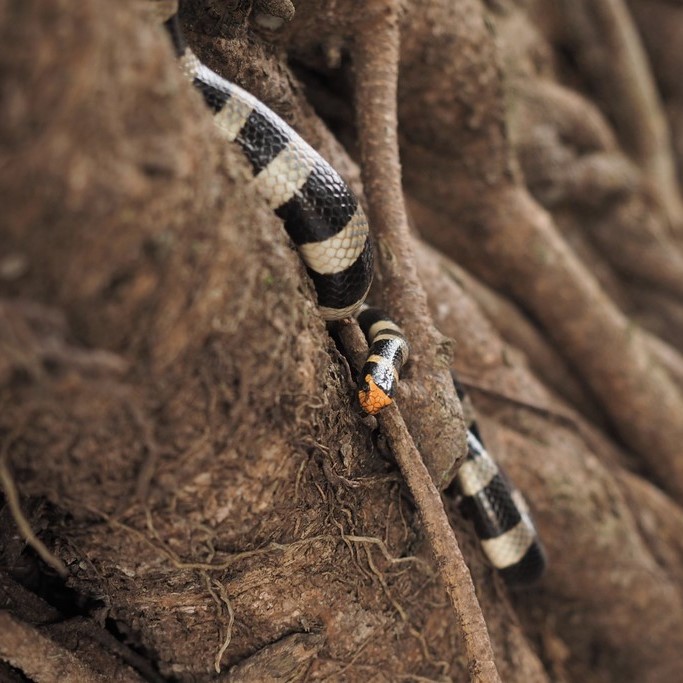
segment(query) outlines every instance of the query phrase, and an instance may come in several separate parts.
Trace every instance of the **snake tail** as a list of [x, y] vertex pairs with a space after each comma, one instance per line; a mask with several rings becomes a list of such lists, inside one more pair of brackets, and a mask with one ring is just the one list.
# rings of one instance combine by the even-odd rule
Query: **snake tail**
[[[488, 560], [510, 586], [518, 586], [533, 583], [543, 575], [547, 563], [545, 553], [526, 501], [521, 493], [495, 461], [484, 446], [476, 421], [472, 420], [468, 426], [467, 443], [468, 448], [465, 460], [456, 474], [455, 487], [462, 497], [461, 508], [465, 516], [473, 521], [477, 537]], [[462, 401], [465, 396], [464, 389], [453, 372], [452, 374], [458, 394]]]

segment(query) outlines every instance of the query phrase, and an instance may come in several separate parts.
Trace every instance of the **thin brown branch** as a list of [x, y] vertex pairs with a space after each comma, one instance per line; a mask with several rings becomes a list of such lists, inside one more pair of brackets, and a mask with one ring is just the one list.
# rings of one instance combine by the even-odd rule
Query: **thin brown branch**
[[50, 552], [46, 546], [37, 536], [22, 511], [18, 491], [8, 465], [9, 449], [14, 440], [14, 436], [10, 435], [5, 441], [0, 452], [0, 488], [4, 491], [9, 509], [21, 535], [47, 565], [53, 568], [63, 579], [69, 574], [62, 561]]
[[[410, 435], [397, 406], [393, 404], [383, 410], [377, 417], [379, 424], [389, 443], [406, 482], [411, 492], [424, 527], [424, 531], [435, 559], [438, 573], [443, 582], [457, 618], [464, 644], [471, 682], [490, 683], [500, 680], [494, 659], [487, 627], [477, 599], [469, 570], [465, 563], [442, 503], [441, 497]], [[356, 365], [360, 365], [368, 348], [356, 323], [348, 323], [340, 326], [340, 333], [344, 346]]]
[[465, 433], [461, 411], [449, 374], [450, 355], [446, 341], [434, 326], [428, 308], [426, 295], [418, 276], [403, 196], [397, 132], [397, 88], [399, 49], [399, 25], [400, 3], [396, 0], [376, 0], [366, 4], [358, 22], [356, 40], [353, 53], [357, 77], [355, 89], [363, 184], [368, 203], [368, 212], [377, 248], [384, 305], [392, 316], [403, 326], [412, 348], [412, 373], [420, 377], [423, 394], [414, 393], [406, 417], [411, 432], [420, 444], [426, 465], [439, 486], [448, 485], [465, 451]]

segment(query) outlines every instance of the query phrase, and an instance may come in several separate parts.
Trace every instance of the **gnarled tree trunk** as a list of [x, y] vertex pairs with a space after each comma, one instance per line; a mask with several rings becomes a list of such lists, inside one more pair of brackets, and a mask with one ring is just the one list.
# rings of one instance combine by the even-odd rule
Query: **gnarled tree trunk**
[[[355, 402], [353, 355], [345, 332], [330, 334], [317, 312], [313, 290], [278, 221], [250, 183], [250, 173], [239, 152], [220, 140], [200, 99], [179, 71], [152, 2], [3, 0], [0, 6], [0, 479], [4, 493], [1, 533], [0, 679], [47, 681], [481, 680], [677, 682], [683, 662], [683, 337], [683, 213], [677, 174], [683, 167], [682, 4], [669, 0], [454, 0], [295, 1], [267, 0], [240, 3], [187, 1], [180, 10], [187, 37], [205, 63], [251, 91], [292, 124], [364, 196], [376, 224], [379, 268], [375, 299], [397, 316], [410, 335], [415, 355], [396, 403], [441, 493], [415, 494], [410, 463], [399, 472], [391, 451], [402, 418], [363, 418]], [[452, 364], [467, 386], [488, 446], [529, 500], [548, 554], [548, 571], [537, 587], [510, 592], [487, 563], [448, 483], [463, 454], [461, 412], [443, 378]], [[479, 607], [460, 601], [469, 579], [460, 567], [443, 567], [430, 524], [444, 505], [470, 570], [488, 633], [477, 630]]]

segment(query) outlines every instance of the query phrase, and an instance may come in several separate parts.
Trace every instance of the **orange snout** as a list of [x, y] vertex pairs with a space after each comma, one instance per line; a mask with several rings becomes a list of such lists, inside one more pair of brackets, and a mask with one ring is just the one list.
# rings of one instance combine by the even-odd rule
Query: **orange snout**
[[366, 413], [373, 415], [377, 413], [383, 408], [391, 404], [393, 400], [375, 383], [370, 374], [365, 376], [365, 382], [368, 388], [359, 390], [359, 401], [361, 406]]

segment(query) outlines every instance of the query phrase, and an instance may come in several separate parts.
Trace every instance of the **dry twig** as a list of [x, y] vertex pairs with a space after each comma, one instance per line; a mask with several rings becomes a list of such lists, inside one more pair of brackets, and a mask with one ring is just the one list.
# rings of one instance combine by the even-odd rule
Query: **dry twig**
[[[443, 582], [459, 623], [465, 649], [471, 681], [479, 683], [493, 683], [500, 680], [495, 663], [487, 627], [477, 599], [469, 570], [465, 563], [442, 503], [441, 497], [408, 431], [397, 406], [393, 404], [383, 410], [378, 416], [378, 421], [389, 443], [406, 482], [411, 492], [424, 527], [425, 534], [435, 558], [438, 572]], [[340, 325], [340, 332], [345, 348], [358, 367], [361, 363], [367, 348], [356, 322]]]

